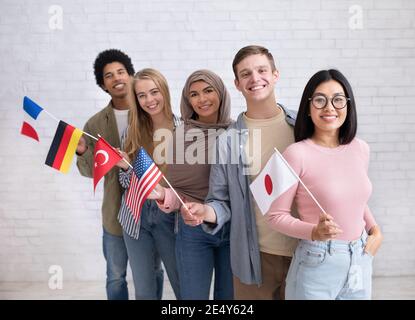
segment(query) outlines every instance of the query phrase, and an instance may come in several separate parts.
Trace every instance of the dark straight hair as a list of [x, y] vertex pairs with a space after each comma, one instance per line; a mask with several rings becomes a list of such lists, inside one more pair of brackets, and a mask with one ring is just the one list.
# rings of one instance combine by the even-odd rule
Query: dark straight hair
[[311, 102], [309, 100], [313, 95], [317, 87], [322, 83], [332, 80], [337, 81], [342, 86], [346, 96], [350, 99], [347, 103], [347, 115], [345, 121], [339, 131], [339, 143], [344, 145], [350, 143], [355, 137], [357, 129], [357, 118], [355, 101], [351, 86], [345, 76], [340, 71], [333, 69], [328, 70], [322, 70], [313, 75], [305, 86], [301, 100], [298, 112], [294, 130], [295, 141], [298, 142], [311, 137], [314, 132], [314, 123], [309, 115]]

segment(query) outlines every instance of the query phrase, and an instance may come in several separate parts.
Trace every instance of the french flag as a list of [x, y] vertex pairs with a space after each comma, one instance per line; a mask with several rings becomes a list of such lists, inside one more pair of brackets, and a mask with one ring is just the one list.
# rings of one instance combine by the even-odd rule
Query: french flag
[[[26, 96], [25, 96], [23, 100], [23, 108], [26, 113], [32, 118], [36, 121], [39, 115], [43, 110], [43, 108]], [[37, 132], [33, 126], [28, 122], [27, 121], [23, 121], [20, 132], [21, 134], [31, 138], [37, 141], [39, 141], [39, 136]]]

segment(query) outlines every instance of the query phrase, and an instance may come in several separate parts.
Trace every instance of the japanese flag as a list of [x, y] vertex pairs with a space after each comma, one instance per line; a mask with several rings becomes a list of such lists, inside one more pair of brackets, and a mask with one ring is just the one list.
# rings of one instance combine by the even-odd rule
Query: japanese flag
[[278, 153], [273, 153], [273, 154], [261, 172], [250, 185], [250, 189], [257, 204], [263, 215], [266, 214], [274, 200], [286, 191], [298, 181], [297, 177], [293, 174], [291, 170]]

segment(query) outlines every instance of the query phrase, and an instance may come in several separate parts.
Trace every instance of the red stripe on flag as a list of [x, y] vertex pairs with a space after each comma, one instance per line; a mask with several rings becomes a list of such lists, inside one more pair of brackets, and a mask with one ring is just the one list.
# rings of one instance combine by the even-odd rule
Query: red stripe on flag
[[53, 168], [60, 170], [65, 154], [72, 136], [73, 131], [74, 132], [75, 128], [69, 125], [67, 125], [65, 129], [64, 133], [60, 142], [59, 147], [54, 160], [53, 164]]
[[24, 121], [21, 128], [21, 134], [32, 138], [38, 141], [39, 141], [39, 139], [38, 135], [36, 131], [30, 124], [25, 121]]
[[146, 199], [160, 179], [157, 178], [161, 175], [161, 173], [157, 167], [153, 164], [156, 167], [152, 169], [152, 170], [148, 177], [140, 180], [138, 189], [139, 191], [139, 195], [137, 199], [138, 203], [139, 212], [141, 212], [141, 209]]
[[162, 174], [157, 166], [153, 163], [149, 168], [143, 175], [139, 181], [138, 180], [137, 176], [133, 173], [128, 191], [126, 198], [126, 203], [132, 212], [135, 220], [137, 222], [141, 213], [141, 210], [144, 203], [148, 196], [154, 188], [156, 184], [161, 180]]

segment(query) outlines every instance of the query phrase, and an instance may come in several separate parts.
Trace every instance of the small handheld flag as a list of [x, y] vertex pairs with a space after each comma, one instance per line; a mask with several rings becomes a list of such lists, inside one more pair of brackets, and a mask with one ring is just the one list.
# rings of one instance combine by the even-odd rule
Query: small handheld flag
[[126, 204], [130, 209], [134, 217], [135, 221], [138, 221], [141, 211], [143, 205], [148, 196], [156, 186], [163, 176], [163, 175], [151, 158], [142, 146], [138, 151], [133, 166], [133, 173], [131, 179], [129, 188], [126, 195]]
[[21, 134], [29, 137], [33, 139], [38, 141], [39, 143], [39, 138], [37, 133], [35, 129], [28, 123], [25, 121], [24, 121], [21, 128]]
[[45, 164], [50, 166], [64, 173], [68, 172], [77, 147], [79, 140], [84, 132], [62, 121], [60, 121], [46, 159]]
[[297, 177], [293, 174], [287, 166], [277, 154], [274, 152], [261, 172], [250, 185], [250, 188], [256, 202], [263, 215], [265, 215], [269, 209], [273, 201], [286, 191], [298, 181]]
[[111, 170], [116, 163], [123, 159], [119, 153], [103, 138], [101, 136], [95, 145], [94, 153], [94, 157], [93, 178], [94, 190], [95, 192], [96, 186], [99, 181], [107, 172]]
[[36, 120], [39, 114], [39, 113], [44, 109], [41, 107], [29, 98], [26, 96], [25, 95], [23, 102], [23, 108], [32, 118]]

